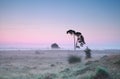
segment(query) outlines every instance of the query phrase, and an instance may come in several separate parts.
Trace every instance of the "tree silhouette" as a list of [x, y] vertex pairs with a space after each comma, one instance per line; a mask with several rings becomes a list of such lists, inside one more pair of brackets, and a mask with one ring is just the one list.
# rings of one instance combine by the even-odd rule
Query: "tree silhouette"
[[81, 34], [80, 32], [76, 32], [75, 34], [78, 38]]
[[[67, 31], [67, 34], [73, 35], [74, 41], [74, 50], [76, 50], [76, 48], [80, 48], [81, 47], [77, 46], [77, 43], [81, 43], [80, 44], [80, 45], [82, 48], [85, 43], [84, 38], [81, 32], [75, 32], [75, 31], [70, 29], [70, 30]], [[76, 43], [75, 35], [77, 37], [77, 41]]]
[[77, 33], [73, 30], [69, 30], [68, 29], [67, 34], [73, 35], [74, 43], [74, 50], [76, 50], [76, 47], [75, 42], [76, 44], [75, 37], [75, 33]]
[[[84, 38], [82, 34], [83, 33], [77, 32], [75, 34], [77, 37], [77, 42], [81, 44], [80, 45], [82, 48], [85, 43]], [[76, 44], [77, 44], [77, 43], [76, 42]]]

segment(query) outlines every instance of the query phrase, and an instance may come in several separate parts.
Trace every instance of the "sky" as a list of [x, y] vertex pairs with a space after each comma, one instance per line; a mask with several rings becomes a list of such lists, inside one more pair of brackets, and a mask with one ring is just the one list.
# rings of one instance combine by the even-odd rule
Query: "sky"
[[60, 47], [65, 48], [73, 47], [73, 38], [71, 35], [67, 35], [66, 32], [67, 30], [72, 29], [76, 31], [78, 31], [82, 33], [85, 39], [85, 41], [88, 47], [102, 49], [100, 48], [105, 48], [120, 49], [120, 30], [119, 32], [120, 26], [120, 0], [0, 0], [0, 47], [4, 47], [9, 45], [33, 45], [37, 45], [41, 47], [45, 47], [43, 46], [50, 47], [51, 43], [56, 43], [60, 45]]

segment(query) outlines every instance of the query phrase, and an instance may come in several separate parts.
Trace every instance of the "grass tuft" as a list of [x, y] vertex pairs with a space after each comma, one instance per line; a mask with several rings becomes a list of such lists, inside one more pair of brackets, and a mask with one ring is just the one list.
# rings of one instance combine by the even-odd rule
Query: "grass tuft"
[[98, 67], [96, 70], [96, 72], [94, 76], [90, 76], [92, 77], [89, 79], [111, 79], [109, 74], [107, 70], [106, 69], [102, 67]]

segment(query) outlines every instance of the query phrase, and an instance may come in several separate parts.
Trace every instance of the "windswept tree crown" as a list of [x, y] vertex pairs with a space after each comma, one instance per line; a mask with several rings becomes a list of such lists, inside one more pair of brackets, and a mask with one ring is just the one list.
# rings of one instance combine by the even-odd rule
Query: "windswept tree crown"
[[81, 35], [81, 32], [75, 32], [75, 31], [70, 29], [70, 30], [67, 31], [67, 34], [69, 34], [77, 36], [77, 37]]
[[75, 34], [78, 38], [81, 34], [80, 32], [76, 32]]
[[69, 30], [68, 29], [67, 34], [71, 34], [71, 35], [75, 34], [75, 31], [73, 30]]

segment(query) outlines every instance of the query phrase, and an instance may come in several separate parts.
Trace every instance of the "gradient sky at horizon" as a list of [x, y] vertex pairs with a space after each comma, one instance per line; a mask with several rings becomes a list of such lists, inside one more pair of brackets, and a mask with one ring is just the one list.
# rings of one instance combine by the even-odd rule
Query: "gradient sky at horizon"
[[71, 47], [73, 43], [73, 39], [72, 36], [66, 34], [67, 29], [71, 29], [82, 32], [83, 35], [88, 46], [92, 47], [105, 48], [120, 48], [120, 0], [0, 0], [0, 46], [10, 44], [14, 45], [21, 44], [37, 44], [49, 46], [51, 44], [55, 42], [61, 45], [61, 47], [67, 45], [71, 45]]

